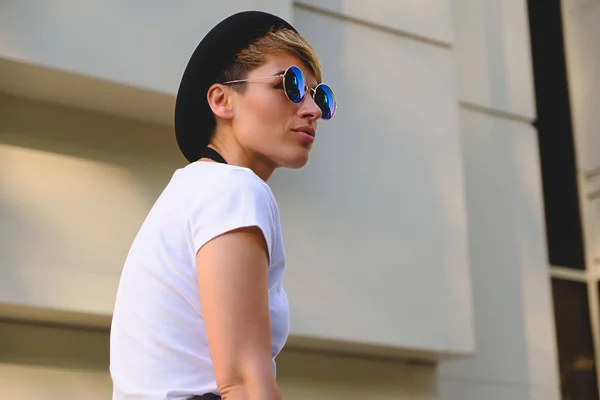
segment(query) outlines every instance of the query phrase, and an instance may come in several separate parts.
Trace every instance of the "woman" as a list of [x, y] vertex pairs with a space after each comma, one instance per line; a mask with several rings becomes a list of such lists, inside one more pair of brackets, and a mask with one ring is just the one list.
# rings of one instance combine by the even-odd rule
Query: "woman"
[[198, 45], [182, 77], [175, 108], [175, 132], [179, 147], [190, 164], [176, 171], [144, 222], [127, 257], [118, 290], [111, 329], [111, 371], [114, 387], [113, 399], [204, 399], [267, 400], [282, 399], [275, 379], [275, 358], [286, 342], [289, 330], [289, 308], [282, 281], [286, 261], [281, 234], [277, 204], [266, 182], [277, 167], [300, 168], [306, 164], [315, 138], [317, 119], [330, 119], [335, 111], [335, 99], [330, 88], [322, 83], [319, 62], [314, 50], [288, 23], [273, 15], [255, 11], [236, 14], [219, 23]]

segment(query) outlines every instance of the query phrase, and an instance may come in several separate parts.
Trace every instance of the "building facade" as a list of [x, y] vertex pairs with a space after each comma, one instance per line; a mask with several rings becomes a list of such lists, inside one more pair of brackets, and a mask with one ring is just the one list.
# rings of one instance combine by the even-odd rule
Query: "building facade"
[[593, 38], [599, 36], [600, 2], [590, 0], [540, 1], [510, 0], [371, 0], [250, 0], [158, 2], [5, 0], [0, 7], [0, 378], [0, 384], [7, 399], [109, 399], [112, 387], [108, 370], [108, 336], [115, 293], [124, 258], [141, 222], [175, 169], [186, 165], [175, 144], [172, 128], [174, 97], [184, 66], [200, 38], [218, 21], [236, 11], [259, 8], [287, 18], [312, 42], [323, 60], [325, 80], [335, 89], [339, 105], [335, 120], [321, 123], [310, 164], [301, 171], [277, 171], [269, 182], [279, 202], [288, 263], [285, 281], [292, 310], [292, 335], [278, 362], [278, 378], [285, 399], [538, 400], [579, 399], [582, 388], [598, 396], [595, 362], [600, 342], [598, 283], [600, 260], [600, 118], [598, 112], [600, 49]]

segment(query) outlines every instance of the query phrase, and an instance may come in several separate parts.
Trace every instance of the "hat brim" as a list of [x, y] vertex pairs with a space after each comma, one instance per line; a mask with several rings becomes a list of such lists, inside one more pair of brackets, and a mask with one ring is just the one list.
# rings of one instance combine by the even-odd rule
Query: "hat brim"
[[198, 45], [190, 58], [182, 76], [177, 95], [174, 113], [174, 127], [177, 144], [185, 158], [190, 162], [198, 161], [208, 144], [216, 123], [214, 116], [207, 100], [207, 92], [211, 85], [215, 83], [220, 73], [234, 63], [236, 54], [256, 40], [262, 37], [273, 27], [283, 27], [296, 31], [289, 23], [277, 16], [262, 11], [245, 11], [233, 15], [223, 20], [208, 32]]

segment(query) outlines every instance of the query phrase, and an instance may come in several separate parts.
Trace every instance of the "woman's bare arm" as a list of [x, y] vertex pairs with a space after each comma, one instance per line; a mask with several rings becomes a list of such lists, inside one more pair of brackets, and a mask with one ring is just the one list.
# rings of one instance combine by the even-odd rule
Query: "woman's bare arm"
[[275, 379], [271, 355], [271, 333], [268, 297], [268, 250], [262, 233], [256, 226], [232, 231], [215, 238], [203, 246], [197, 254], [197, 263], [200, 294], [211, 356], [213, 362], [217, 384], [224, 400], [280, 400], [281, 398]]

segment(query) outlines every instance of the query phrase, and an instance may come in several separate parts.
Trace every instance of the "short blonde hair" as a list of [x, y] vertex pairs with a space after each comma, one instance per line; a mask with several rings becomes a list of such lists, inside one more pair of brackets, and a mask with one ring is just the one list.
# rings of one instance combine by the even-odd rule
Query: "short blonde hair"
[[258, 39], [242, 50], [236, 55], [234, 65], [222, 71], [219, 78], [219, 82], [223, 82], [242, 79], [246, 78], [247, 74], [251, 71], [263, 65], [266, 61], [266, 56], [280, 54], [288, 54], [297, 57], [310, 71], [315, 77], [319, 84], [322, 80], [322, 74], [320, 61], [316, 52], [310, 43], [299, 34], [287, 28], [272, 29], [265, 35]]

